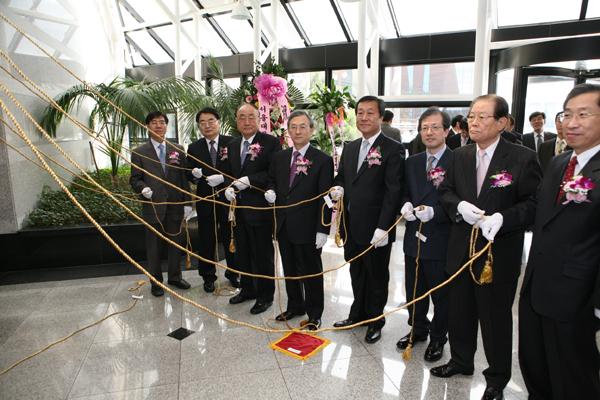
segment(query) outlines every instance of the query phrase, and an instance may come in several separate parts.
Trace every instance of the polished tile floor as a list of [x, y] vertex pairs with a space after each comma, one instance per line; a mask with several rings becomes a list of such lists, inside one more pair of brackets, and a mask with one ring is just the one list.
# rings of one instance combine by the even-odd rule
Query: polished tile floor
[[[143, 297], [132, 310], [109, 318], [17, 366], [0, 377], [0, 399], [295, 399], [480, 399], [486, 385], [481, 372], [487, 365], [481, 346], [476, 355], [476, 369], [473, 377], [457, 376], [447, 379], [431, 377], [429, 367], [448, 362], [449, 348], [445, 348], [444, 359], [432, 364], [422, 360], [427, 343], [420, 343], [412, 350], [412, 361], [405, 361], [394, 343], [409, 331], [407, 312], [403, 310], [388, 316], [381, 341], [371, 345], [364, 343], [365, 326], [343, 331], [324, 331], [320, 335], [331, 340], [331, 345], [303, 363], [271, 349], [267, 346], [282, 335], [264, 332], [219, 319], [167, 293], [161, 298], [151, 297], [149, 285], [142, 288]], [[128, 289], [145, 277], [141, 275], [120, 275], [109, 277], [53, 281], [0, 286], [0, 371], [68, 334], [109, 314], [129, 307], [134, 302]], [[256, 316], [249, 313], [252, 302], [231, 306], [227, 298], [204, 293], [201, 280], [196, 271], [184, 271], [184, 277], [193, 285], [189, 291], [176, 290], [181, 295], [227, 318], [264, 328], [278, 310], [278, 300], [266, 313]], [[347, 317], [352, 298], [348, 266], [325, 275], [325, 308], [322, 327], [331, 327], [334, 321]], [[393, 309], [405, 301], [402, 242], [398, 241], [393, 246], [388, 310]], [[518, 365], [515, 334], [513, 357], [513, 377], [505, 391], [505, 399], [526, 399], [526, 392]], [[330, 237], [323, 254], [325, 267], [329, 269], [343, 264], [343, 256]], [[166, 335], [182, 327], [195, 332], [181, 341]], [[281, 302], [285, 310], [285, 290], [282, 283]], [[298, 325], [300, 317], [291, 321]]]

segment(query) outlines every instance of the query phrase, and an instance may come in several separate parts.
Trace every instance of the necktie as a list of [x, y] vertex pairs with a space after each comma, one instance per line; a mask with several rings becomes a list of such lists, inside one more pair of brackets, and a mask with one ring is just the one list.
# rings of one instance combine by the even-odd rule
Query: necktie
[[562, 139], [557, 139], [558, 146], [557, 147], [555, 154], [556, 155], [560, 154], [563, 150], [564, 146], [564, 143]]
[[359, 171], [366, 157], [369, 150], [370, 144], [368, 140], [363, 140], [363, 141], [359, 155], [359, 157], [357, 165], [357, 172]]
[[478, 149], [478, 159], [479, 161], [477, 169], [477, 196], [479, 196], [482, 187], [485, 180], [487, 169], [484, 159], [484, 157], [486, 154], [485, 150], [480, 149], [479, 151]]
[[217, 152], [215, 148], [215, 141], [213, 140], [211, 141], [210, 142], [210, 155], [212, 162], [213, 167], [216, 167], [217, 156]]
[[433, 169], [433, 164], [435, 160], [435, 158], [434, 156], [430, 156], [428, 159], [428, 162], [427, 171], [429, 171]]
[[571, 179], [574, 175], [575, 168], [577, 164], [577, 156], [574, 156], [569, 163], [564, 176], [563, 180], [561, 184], [561, 188], [559, 192], [558, 197], [556, 201], [556, 205], [557, 205], [564, 194], [564, 184]]
[[543, 141], [542, 136], [541, 134], [537, 134], [536, 149], [536, 150], [540, 148], [539, 147]]
[[297, 169], [297, 167], [296, 163], [301, 154], [299, 151], [295, 151], [294, 154], [294, 158], [291, 166], [290, 173], [289, 186], [291, 187], [295, 177]]
[[461, 140], [461, 142], [462, 140], [461, 147], [466, 145], [467, 139], [463, 137]]
[[166, 156], [165, 152], [164, 143], [160, 143], [158, 147], [159, 151], [159, 161], [163, 164], [161, 165], [164, 173], [165, 171], [166, 173]]
[[243, 148], [241, 156], [241, 165], [243, 165], [249, 148], [249, 144], [247, 140], [244, 140], [243, 144]]

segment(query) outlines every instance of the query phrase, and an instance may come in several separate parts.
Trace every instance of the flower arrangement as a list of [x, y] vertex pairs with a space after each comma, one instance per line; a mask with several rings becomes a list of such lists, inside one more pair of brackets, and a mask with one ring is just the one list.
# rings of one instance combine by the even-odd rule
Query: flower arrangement
[[220, 160], [223, 161], [227, 159], [228, 157], [228, 150], [225, 146], [224, 148], [220, 148], [219, 153]]
[[169, 155], [169, 163], [172, 164], [179, 164], [180, 162], [179, 153], [175, 151], [171, 151]]
[[312, 166], [312, 162], [307, 159], [303, 157], [298, 157], [300, 158], [297, 158], [295, 163], [296, 165], [296, 174], [305, 173], [303, 174], [308, 175], [308, 168]]
[[441, 183], [442, 182], [443, 182], [446, 171], [442, 169], [442, 168], [438, 166], [438, 167], [428, 170], [428, 180], [433, 182], [434, 188], [438, 188]]
[[513, 176], [509, 174], [505, 171], [504, 170], [500, 172], [497, 171], [495, 175], [489, 176], [492, 181], [492, 188], [505, 187], [506, 187], [512, 184], [512, 180]]
[[572, 201], [578, 204], [584, 202], [591, 202], [587, 199], [588, 191], [594, 188], [595, 184], [588, 178], [580, 174], [573, 177], [563, 185], [563, 189], [565, 193], [567, 200], [563, 204], [567, 204]]
[[381, 165], [381, 157], [380, 148], [379, 146], [376, 148], [371, 148], [367, 154], [367, 155], [364, 161], [368, 163], [368, 168], [371, 168], [372, 165]]
[[250, 144], [248, 151], [249, 154], [251, 154], [250, 162], [255, 160], [257, 156], [261, 154], [263, 149], [260, 143], [255, 143], [251, 145]]

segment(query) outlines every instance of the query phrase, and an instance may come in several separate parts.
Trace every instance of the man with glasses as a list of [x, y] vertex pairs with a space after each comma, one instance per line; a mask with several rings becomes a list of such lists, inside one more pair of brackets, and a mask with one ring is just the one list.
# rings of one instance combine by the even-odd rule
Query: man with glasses
[[531, 125], [534, 131], [523, 135], [523, 145], [537, 152], [540, 145], [544, 142], [556, 137], [557, 135], [554, 133], [544, 131], [544, 127], [546, 119], [546, 116], [544, 112], [536, 111], [530, 114], [529, 119]]
[[[600, 357], [596, 341], [596, 332], [599, 326], [600, 308], [600, 198], [598, 194], [600, 178], [600, 85], [580, 84], [573, 88], [564, 102], [564, 111], [560, 116], [564, 136], [572, 150], [564, 151], [550, 160], [535, 196], [514, 212], [524, 227], [534, 222], [533, 237], [519, 301], [519, 361], [530, 399], [600, 399]], [[513, 224], [506, 218], [501, 228], [508, 231]], [[493, 239], [496, 229], [487, 234]]]
[[[165, 141], [168, 121], [167, 115], [160, 111], [155, 111], [148, 114], [146, 118], [146, 126], [151, 135], [150, 140], [132, 151], [131, 160], [132, 164], [130, 180], [130, 184], [135, 191], [141, 194], [146, 201], [142, 206], [143, 219], [155, 229], [174, 242], [179, 243], [182, 220], [192, 212], [190, 189], [186, 174], [186, 157], [182, 146]], [[159, 282], [163, 282], [161, 266], [161, 252], [164, 241], [155, 233], [146, 227], [146, 248], [148, 264], [148, 272]], [[180, 250], [173, 245], [168, 244], [168, 279], [167, 283], [181, 289], [190, 289], [190, 284], [183, 279], [180, 268]], [[164, 295], [164, 290], [153, 282], [151, 292], [153, 296], [158, 297]], [[173, 184], [176, 188], [167, 184], [163, 181]]]
[[[291, 113], [288, 122], [288, 131], [294, 146], [275, 154], [269, 170], [268, 187], [265, 198], [269, 203], [282, 206], [300, 205], [277, 210], [277, 235], [285, 277], [310, 275], [322, 272], [321, 248], [325, 245], [330, 228], [326, 224], [331, 221], [331, 209], [327, 207], [323, 208], [324, 199], [318, 195], [328, 191], [332, 184], [334, 167], [331, 156], [311, 146], [309, 142], [314, 130], [314, 121], [305, 111], [297, 110]], [[324, 304], [323, 275], [299, 280], [285, 280], [288, 299], [286, 311], [276, 317], [278, 321], [289, 320], [306, 312], [308, 316], [308, 328], [313, 331], [320, 327]], [[305, 201], [318, 197], [309, 203]]]
[[[468, 116], [470, 136], [477, 144], [458, 148], [454, 152], [446, 177], [439, 187], [440, 202], [454, 223], [451, 230], [446, 261], [446, 273], [454, 275], [470, 258], [470, 240], [473, 226], [479, 227], [483, 221], [483, 213], [489, 226], [496, 226], [520, 204], [526, 201], [535, 191], [541, 179], [542, 172], [535, 153], [528, 148], [507, 142], [500, 136], [507, 123], [508, 105], [505, 99], [492, 93], [477, 98], [472, 102]], [[511, 310], [521, 269], [524, 238], [524, 229], [510, 232], [500, 231], [492, 246], [493, 260], [493, 279], [491, 283], [480, 282], [483, 269], [488, 257], [487, 253], [478, 258], [472, 265], [473, 277], [469, 271], [464, 271], [450, 283], [449, 338], [452, 358], [448, 364], [432, 368], [431, 374], [438, 377], [450, 377], [457, 374], [472, 375], [474, 371], [474, 357], [477, 346], [477, 331], [480, 324], [484, 349], [489, 367], [483, 371], [487, 385], [482, 400], [503, 399], [503, 391], [511, 377], [513, 327]], [[480, 250], [489, 242], [479, 233], [475, 242], [475, 251]]]
[[[344, 256], [347, 261], [357, 257], [373, 244], [373, 248], [350, 263], [350, 272], [354, 299], [348, 318], [335, 323], [333, 327], [344, 327], [380, 316], [383, 312], [388, 299], [389, 269], [390, 255], [392, 244], [395, 240], [395, 228], [387, 232], [395, 224], [404, 188], [404, 165], [405, 149], [402, 144], [382, 134], [381, 125], [385, 109], [385, 101], [374, 96], [365, 96], [356, 103], [356, 124], [363, 137], [347, 144], [341, 157], [338, 174], [335, 178], [331, 196], [335, 201], [344, 194], [344, 217], [340, 232], [345, 235]], [[368, 343], [374, 343], [381, 339], [381, 330], [385, 323], [385, 317], [370, 323], [364, 340]]]
[[[237, 197], [237, 205], [268, 208], [269, 204], [264, 197], [264, 189], [266, 191], [268, 171], [275, 153], [282, 149], [280, 139], [258, 131], [259, 111], [252, 103], [246, 103], [239, 106], [236, 111], [237, 127], [242, 136], [234, 139], [227, 146], [227, 161], [223, 169], [226, 174], [235, 178], [233, 182], [228, 177], [224, 180], [228, 187], [225, 192], [226, 200], [231, 201]], [[239, 271], [268, 276], [274, 276], [274, 249], [272, 241], [273, 225], [273, 213], [269, 210], [258, 210], [247, 208], [238, 208], [235, 212], [236, 222], [234, 233], [236, 243], [235, 262]], [[253, 314], [259, 314], [267, 310], [272, 304], [275, 287], [274, 280], [262, 278], [254, 278], [247, 275], [241, 275], [241, 291], [229, 300], [230, 304], [238, 304], [250, 299], [257, 299], [250, 311]]]
[[[222, 189], [224, 180], [221, 170], [226, 159], [226, 147], [233, 137], [220, 135], [221, 120], [218, 111], [213, 108], [207, 107], [198, 112], [196, 119], [203, 137], [189, 146], [187, 159], [188, 179], [197, 185], [196, 194], [200, 197], [225, 202], [225, 195], [212, 196]], [[228, 219], [228, 209], [222, 205], [200, 200], [196, 202], [196, 206], [198, 229], [198, 255], [209, 260], [215, 260], [217, 237], [215, 224], [218, 224], [228, 268], [236, 269], [234, 254], [230, 252], [229, 246], [231, 238], [231, 224]], [[205, 291], [210, 293], [214, 292], [217, 278], [215, 265], [198, 259], [198, 274], [203, 277]], [[226, 270], [225, 275], [236, 289], [240, 287], [240, 281], [239, 274]]]
[[[423, 295], [446, 280], [445, 268], [446, 250], [452, 222], [439, 203], [437, 189], [443, 180], [451, 159], [452, 151], [444, 144], [450, 128], [450, 117], [436, 107], [430, 107], [420, 116], [418, 124], [422, 139], [427, 149], [424, 153], [409, 157], [406, 161], [406, 182], [401, 213], [405, 214], [406, 228], [404, 238], [405, 270], [405, 286], [408, 302]], [[432, 320], [428, 320], [429, 296], [408, 308], [409, 314], [408, 324], [413, 326], [413, 330], [397, 342], [397, 348], [406, 349], [409, 344], [426, 341], [429, 335], [431, 339], [424, 356], [426, 361], [436, 361], [442, 358], [444, 345], [447, 341], [448, 321], [448, 287], [445, 286], [430, 294], [435, 308]]]
[[545, 170], [551, 158], [561, 153], [566, 150], [572, 150], [567, 144], [565, 139], [563, 136], [563, 132], [561, 119], [563, 115], [562, 111], [556, 115], [555, 120], [557, 132], [557, 137], [554, 138], [541, 144], [538, 150], [538, 156], [543, 172]]

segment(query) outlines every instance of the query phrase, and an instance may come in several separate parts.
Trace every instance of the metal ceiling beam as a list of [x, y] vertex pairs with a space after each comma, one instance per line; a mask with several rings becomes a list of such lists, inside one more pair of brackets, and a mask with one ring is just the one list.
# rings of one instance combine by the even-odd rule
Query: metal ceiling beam
[[205, 15], [203, 16], [215, 31], [217, 34], [226, 45], [233, 52], [231, 53], [235, 55], [241, 53], [239, 51], [220, 26], [214, 19]]
[[330, 0], [330, 3], [341, 27], [346, 38], [348, 42], [352, 42], [354, 40], [350, 29], [345, 18], [337, 0]]
[[303, 40], [306, 47], [313, 46], [309, 39], [293, 10], [289, 4], [289, 0], [280, 0], [281, 3], [288, 16], [302, 40]]
[[386, 0], [386, 1], [391, 18], [398, 38], [402, 37], [401, 36], [401, 32], [397, 18], [395, 12], [392, 2], [392, 0]]
[[143, 51], [139, 45], [125, 33], [125, 39], [140, 55], [149, 65], [153, 65], [155, 64], [149, 56]]
[[586, 18], [587, 11], [588, 5], [588, 0], [582, 0], [582, 5], [581, 7], [579, 20], [585, 20]]

